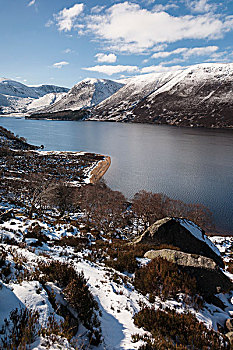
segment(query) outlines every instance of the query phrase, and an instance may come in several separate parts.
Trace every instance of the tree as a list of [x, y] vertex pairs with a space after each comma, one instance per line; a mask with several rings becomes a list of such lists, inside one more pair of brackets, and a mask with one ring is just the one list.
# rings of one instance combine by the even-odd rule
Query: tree
[[85, 212], [88, 221], [94, 223], [99, 230], [103, 230], [106, 232], [113, 231], [119, 228], [124, 228], [126, 221], [126, 216], [127, 202], [124, 196], [121, 192], [111, 190], [102, 180], [96, 184], [91, 184], [81, 188], [77, 189], [76, 196], [76, 202], [79, 206], [81, 210]]

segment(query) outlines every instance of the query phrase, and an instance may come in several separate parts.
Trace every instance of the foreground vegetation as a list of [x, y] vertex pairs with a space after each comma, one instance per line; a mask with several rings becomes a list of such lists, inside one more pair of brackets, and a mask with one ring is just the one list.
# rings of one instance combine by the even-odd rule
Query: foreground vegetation
[[[104, 341], [101, 326], [102, 312], [93, 291], [98, 285], [91, 288], [85, 274], [77, 268], [79, 262], [85, 261], [89, 268], [104, 269], [110, 285], [119, 297], [123, 294], [123, 287], [128, 291], [137, 293], [143, 301], [139, 301], [140, 311], [134, 309], [134, 322], [137, 327], [143, 329], [146, 333], [133, 335], [134, 342], [142, 340], [144, 345], [140, 345], [140, 350], [161, 349], [230, 349], [229, 341], [224, 335], [226, 329], [220, 329], [221, 333], [210, 330], [202, 323], [197, 320], [195, 312], [202, 310], [207, 299], [193, 273], [182, 268], [176, 264], [160, 258], [145, 263], [144, 254], [150, 249], [180, 249], [169, 245], [128, 244], [130, 240], [141, 233], [157, 220], [167, 217], [183, 217], [208, 230], [212, 228], [212, 215], [206, 207], [198, 204], [189, 204], [170, 198], [164, 194], [141, 191], [130, 200], [126, 199], [122, 193], [110, 189], [103, 181], [83, 186], [75, 186], [69, 182], [80, 175], [75, 173], [75, 159], [46, 159], [46, 171], [43, 171], [44, 164], [35, 159], [32, 153], [14, 152], [4, 145], [1, 149], [0, 191], [2, 200], [0, 212], [0, 223], [3, 227], [0, 254], [0, 289], [13, 283], [38, 282], [37, 295], [45, 293], [54, 311], [47, 321], [47, 325], [41, 326], [38, 312], [29, 308], [13, 310], [0, 331], [1, 345], [4, 349], [24, 349], [39, 337], [48, 340], [48, 347], [57, 340], [62, 348], [86, 348], [75, 342], [75, 337], [81, 325], [85, 328], [89, 346], [97, 346]], [[157, 304], [165, 305], [170, 301], [181, 305], [182, 312], [178, 313], [172, 307], [159, 309]], [[224, 305], [217, 297], [210, 300], [223, 309]], [[21, 228], [14, 229], [16, 218], [21, 220]], [[26, 252], [34, 256], [29, 262]], [[25, 166], [28, 170], [26, 175], [21, 171]], [[61, 342], [64, 337], [67, 341], [68, 346]], [[228, 269], [232, 271], [231, 261]], [[15, 171], [15, 176], [8, 177]], [[106, 281], [101, 281], [103, 288]], [[58, 315], [63, 320], [58, 322]], [[84, 159], [81, 167], [86, 165]]]

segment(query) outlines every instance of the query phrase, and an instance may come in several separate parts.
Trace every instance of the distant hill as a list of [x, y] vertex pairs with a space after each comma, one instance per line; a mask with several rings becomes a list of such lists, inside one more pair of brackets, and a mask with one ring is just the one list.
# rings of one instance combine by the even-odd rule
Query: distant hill
[[50, 113], [62, 111], [67, 110], [78, 110], [84, 108], [89, 108], [99, 104], [101, 102], [118, 91], [124, 84], [109, 80], [103, 79], [85, 79], [75, 85], [62, 99], [41, 111], [41, 112], [46, 113]]
[[44, 85], [36, 87], [29, 87], [20, 83], [2, 78], [0, 82], [0, 109], [1, 113], [24, 112], [30, 114], [41, 114], [40, 118], [52, 117], [61, 119], [58, 112], [62, 112], [62, 118], [66, 120], [66, 114], [69, 110], [69, 119], [73, 120], [72, 111], [76, 112], [86, 109], [85, 119], [105, 121], [112, 121], [163, 124], [191, 127], [226, 128], [233, 128], [233, 63], [224, 64], [212, 63], [206, 63], [192, 66], [183, 70], [148, 74], [141, 75], [118, 81], [102, 79], [87, 79], [83, 80], [70, 89], [48, 85]]
[[[48, 98], [39, 103], [40, 108], [43, 106], [52, 102], [69, 91], [68, 88], [51, 85], [27, 86], [19, 82], [5, 78], [0, 78], [0, 112], [5, 114], [17, 112], [28, 112], [26, 111], [32, 108], [35, 109], [34, 101], [42, 98], [48, 94], [53, 94], [53, 98]], [[31, 103], [33, 105], [30, 107]]]

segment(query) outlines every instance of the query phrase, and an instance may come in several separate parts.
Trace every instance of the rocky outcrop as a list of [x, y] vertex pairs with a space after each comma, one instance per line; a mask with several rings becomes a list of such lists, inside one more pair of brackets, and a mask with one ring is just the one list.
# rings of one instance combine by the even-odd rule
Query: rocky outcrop
[[233, 332], [229, 332], [225, 334], [226, 336], [229, 340], [231, 345], [233, 344]]
[[162, 258], [171, 262], [178, 265], [181, 270], [187, 272], [191, 276], [195, 278], [198, 289], [201, 293], [203, 295], [207, 297], [211, 297], [211, 302], [216, 302], [216, 300], [213, 300], [213, 296], [217, 293], [224, 292], [228, 292], [232, 289], [233, 285], [229, 278], [225, 275], [215, 262], [211, 259], [197, 254], [190, 254], [175, 250], [169, 249], [162, 249], [160, 250], [152, 250], [147, 252], [144, 256], [149, 259]]
[[225, 267], [219, 251], [200, 228], [190, 221], [184, 219], [178, 218], [172, 218], [168, 217], [163, 219], [159, 220], [152, 225], [140, 236], [135, 239], [132, 243], [135, 244], [142, 243], [146, 244], [150, 244], [158, 247], [162, 245], [167, 245], [178, 248], [180, 250], [185, 253], [202, 255], [201, 256], [212, 259], [219, 267]]
[[217, 268], [217, 264], [211, 259], [197, 254], [193, 254], [185, 253], [184, 252], [170, 249], [162, 249], [160, 250], [153, 250], [146, 252], [144, 256], [147, 258], [152, 259], [159, 257], [163, 258], [171, 262], [176, 263], [181, 266], [198, 267], [202, 268], [213, 269], [213, 270]]

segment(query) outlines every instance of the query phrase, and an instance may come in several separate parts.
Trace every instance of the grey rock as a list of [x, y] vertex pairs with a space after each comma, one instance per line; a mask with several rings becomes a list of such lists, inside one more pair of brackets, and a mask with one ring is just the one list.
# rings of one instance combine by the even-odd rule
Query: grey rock
[[166, 248], [180, 250], [186, 253], [193, 254], [197, 254], [213, 260], [219, 267], [225, 267], [219, 251], [207, 237], [204, 232], [200, 228], [190, 221], [180, 218], [167, 217], [157, 221], [153, 224], [141, 235], [133, 240], [130, 244], [147, 244], [151, 245], [153, 250], [155, 246], [159, 248]]
[[174, 250], [168, 249], [162, 249], [160, 250], [152, 250], [145, 253], [144, 257], [146, 258], [153, 259], [159, 257], [163, 258], [169, 261], [177, 264], [182, 266], [199, 267], [210, 269], [216, 269], [217, 267], [216, 263], [211, 259], [200, 255], [194, 254], [185, 253], [181, 251]]

